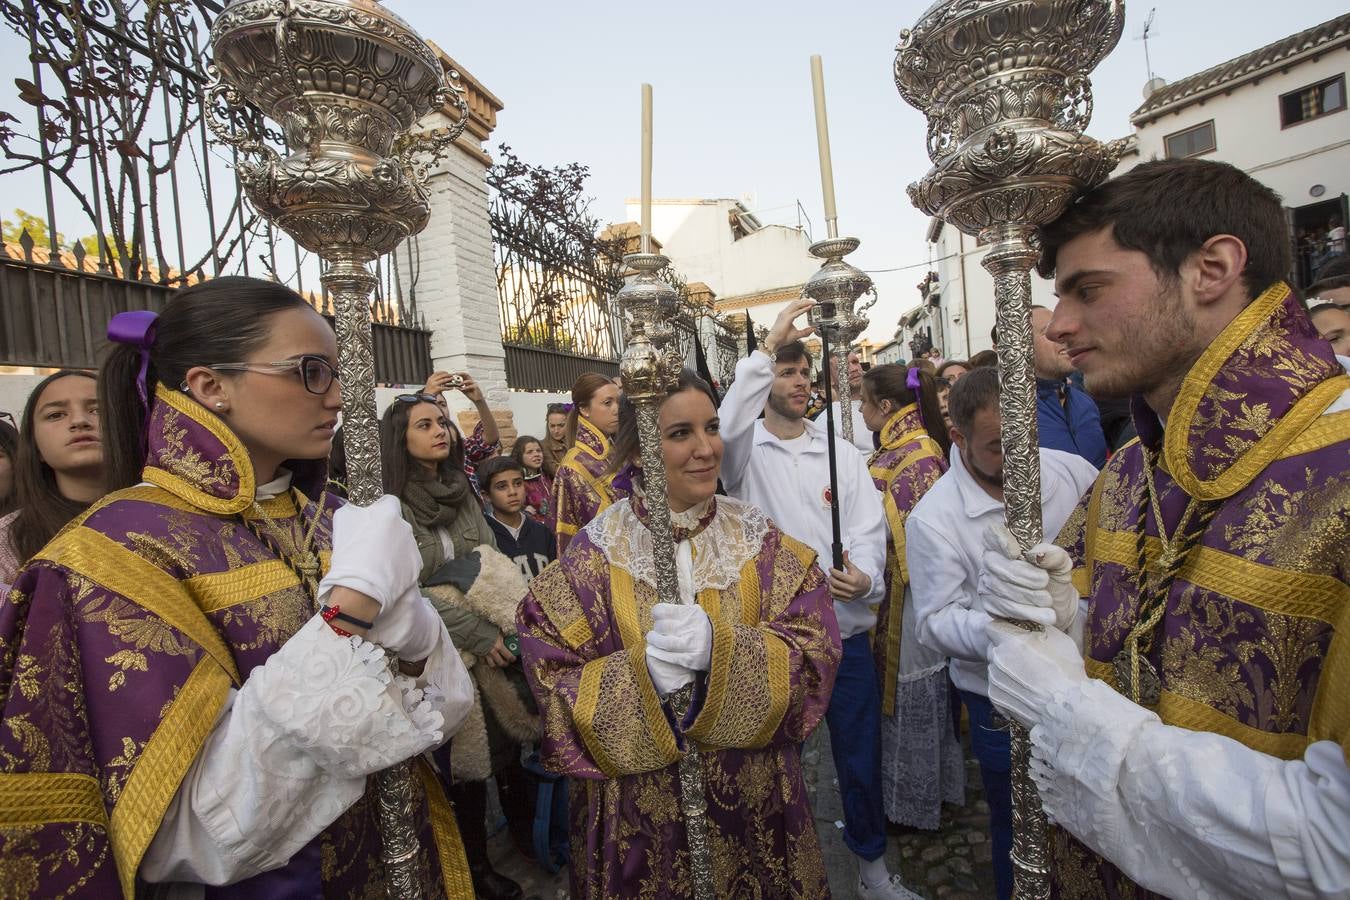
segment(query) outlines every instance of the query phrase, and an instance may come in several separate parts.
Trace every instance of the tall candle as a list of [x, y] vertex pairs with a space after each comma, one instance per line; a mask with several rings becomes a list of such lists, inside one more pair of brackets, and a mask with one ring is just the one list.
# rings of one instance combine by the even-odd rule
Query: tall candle
[[810, 56], [819, 162], [826, 222], [828, 237], [833, 238], [838, 236], [837, 216], [829, 138], [822, 63], [820, 54]]
[[641, 143], [641, 223], [641, 252], [650, 253], [652, 190], [652, 145], [653, 127], [652, 104], [652, 88], [650, 84], [643, 83], [641, 87], [642, 106]]

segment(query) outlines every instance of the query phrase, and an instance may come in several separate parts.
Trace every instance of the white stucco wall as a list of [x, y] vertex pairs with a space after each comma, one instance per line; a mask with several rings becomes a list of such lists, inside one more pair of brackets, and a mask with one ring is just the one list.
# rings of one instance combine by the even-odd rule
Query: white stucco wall
[[[1208, 121], [1214, 120], [1216, 150], [1199, 158], [1225, 161], [1244, 170], [1280, 194], [1287, 206], [1298, 207], [1350, 193], [1350, 109], [1281, 128], [1280, 96], [1347, 72], [1350, 67], [1350, 47], [1330, 51], [1319, 59], [1298, 63], [1253, 83], [1246, 84], [1145, 123], [1136, 129], [1140, 153], [1123, 161], [1117, 175], [1146, 160], [1166, 158], [1165, 136]], [[1327, 189], [1321, 198], [1310, 197], [1309, 188], [1320, 183]]]

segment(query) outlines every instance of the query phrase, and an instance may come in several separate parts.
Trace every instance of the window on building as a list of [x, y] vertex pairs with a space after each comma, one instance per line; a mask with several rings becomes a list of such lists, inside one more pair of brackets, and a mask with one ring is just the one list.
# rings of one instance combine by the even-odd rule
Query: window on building
[[1166, 136], [1164, 140], [1167, 159], [1175, 159], [1197, 156], [1216, 150], [1214, 122], [1211, 120], [1201, 124]]
[[1282, 127], [1286, 127], [1346, 109], [1346, 99], [1345, 76], [1343, 75], [1282, 95], [1280, 99], [1280, 110]]

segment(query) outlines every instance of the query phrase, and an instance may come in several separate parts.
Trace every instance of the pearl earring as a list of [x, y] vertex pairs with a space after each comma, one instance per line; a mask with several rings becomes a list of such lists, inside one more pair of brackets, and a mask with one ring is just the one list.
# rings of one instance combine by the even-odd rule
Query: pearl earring
[[216, 402], [214, 406], [218, 409], [223, 409], [225, 404], [222, 402]]

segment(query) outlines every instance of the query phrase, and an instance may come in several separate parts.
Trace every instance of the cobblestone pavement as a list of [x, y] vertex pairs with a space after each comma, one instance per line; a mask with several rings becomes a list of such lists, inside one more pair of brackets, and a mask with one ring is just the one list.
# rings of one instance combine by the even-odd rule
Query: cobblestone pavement
[[[980, 797], [979, 769], [966, 748], [966, 801], [963, 807], [945, 807], [939, 832], [892, 829], [888, 841], [887, 858], [890, 871], [900, 873], [907, 887], [929, 900], [972, 900], [994, 897], [986, 804]], [[856, 880], [856, 859], [843, 843], [842, 832], [835, 824], [842, 816], [826, 727], [823, 723], [805, 744], [803, 758], [808, 791], [811, 795], [833, 898], [847, 900], [853, 899]], [[522, 884], [527, 900], [567, 900], [568, 881], [566, 868], [551, 877], [539, 866], [518, 856], [504, 830], [490, 841], [490, 855], [496, 870]]]

